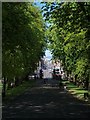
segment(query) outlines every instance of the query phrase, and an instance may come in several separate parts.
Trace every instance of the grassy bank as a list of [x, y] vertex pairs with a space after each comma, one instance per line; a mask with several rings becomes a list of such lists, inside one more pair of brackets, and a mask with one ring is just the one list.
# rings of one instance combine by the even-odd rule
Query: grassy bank
[[7, 97], [3, 98], [3, 103], [7, 103], [8, 102], [14, 98], [22, 94], [28, 89], [34, 86], [35, 82], [34, 80], [28, 80], [30, 81], [25, 81], [20, 85], [16, 87], [12, 88], [8, 90], [6, 90], [6, 96]]
[[[66, 87], [69, 93], [72, 94], [72, 95], [80, 100], [81, 100], [85, 101], [84, 97], [84, 93], [87, 93], [87, 91], [90, 97], [90, 91], [85, 90], [82, 88], [75, 85], [73, 85], [75, 84], [68, 81], [64, 81], [63, 84], [66, 84]], [[88, 102], [90, 103], [90, 98], [89, 96]]]

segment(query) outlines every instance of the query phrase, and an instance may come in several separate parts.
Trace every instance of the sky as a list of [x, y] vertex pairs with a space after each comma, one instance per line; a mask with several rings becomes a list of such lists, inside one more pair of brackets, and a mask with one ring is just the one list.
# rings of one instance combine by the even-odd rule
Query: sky
[[[45, 53], [45, 58], [49, 60], [52, 58], [52, 55], [50, 51], [48, 50], [46, 50]], [[40, 4], [40, 2], [36, 2], [36, 5], [41, 9], [44, 4]]]
[[52, 55], [50, 51], [48, 50], [46, 50], [45, 55], [46, 55], [45, 58], [49, 60], [52, 58]]
[[46, 4], [42, 4], [39, 2], [35, 2], [37, 6], [41, 9], [43, 5], [44, 5]]

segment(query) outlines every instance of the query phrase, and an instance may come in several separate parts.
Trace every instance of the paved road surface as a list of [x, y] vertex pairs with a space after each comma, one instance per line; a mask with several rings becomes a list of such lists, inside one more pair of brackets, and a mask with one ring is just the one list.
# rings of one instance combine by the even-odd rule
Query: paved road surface
[[7, 105], [5, 106], [3, 106], [3, 118], [10, 118], [15, 119], [19, 118], [27, 120], [25, 119], [28, 118], [69, 118], [83, 118], [85, 119], [90, 117], [90, 106], [74, 98], [70, 95], [64, 90], [60, 90], [57, 85], [58, 85], [58, 82], [54, 80], [48, 79], [47, 84], [45, 84], [44, 85], [43, 80], [38, 80], [36, 83], [35, 87], [27, 90], [24, 94], [17, 98]]

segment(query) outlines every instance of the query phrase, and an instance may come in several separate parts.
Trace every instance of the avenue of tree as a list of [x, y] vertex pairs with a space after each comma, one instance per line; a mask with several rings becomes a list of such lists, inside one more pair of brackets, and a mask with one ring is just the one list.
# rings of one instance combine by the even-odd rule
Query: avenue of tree
[[21, 81], [25, 79], [26, 76], [28, 76], [28, 74], [32, 74], [37, 67], [39, 61], [42, 56], [44, 55], [46, 47], [45, 30], [45, 25], [41, 12], [36, 6], [31, 3], [22, 3], [18, 2], [10, 3], [7, 2], [2, 4], [2, 76], [4, 79], [4, 96], [5, 94], [5, 87], [7, 82], [8, 87], [9, 89], [11, 82], [16, 84], [14, 85], [17, 86]]
[[[4, 95], [5, 97], [6, 82], [9, 89], [10, 85], [11, 87], [11, 83], [15, 83], [15, 86], [19, 85], [22, 81], [22, 80], [26, 80], [28, 75], [33, 73], [36, 69], [39, 61], [44, 54], [47, 47], [47, 42], [49, 42], [48, 47], [51, 51], [53, 56], [53, 59], [58, 59], [62, 62], [62, 66], [64, 66], [64, 70], [67, 71], [67, 75], [73, 75], [75, 84], [76, 84], [78, 80], [85, 81], [86, 81], [86, 88], [88, 89], [89, 82], [90, 78], [90, 3], [88, 2], [66, 2], [56, 3], [58, 2], [51, 3], [45, 2], [42, 8], [42, 11], [42, 12], [37, 7], [32, 3], [22, 3], [18, 2], [10, 3], [7, 2], [2, 4], [2, 76], [4, 80], [3, 88], [4, 90]], [[41, 16], [43, 11], [43, 17]]]
[[53, 58], [57, 58], [61, 60], [64, 67], [64, 70], [67, 71], [68, 74], [74, 75], [75, 85], [77, 80], [86, 81], [86, 86], [88, 89], [88, 85], [90, 78], [90, 3], [88, 2], [62, 2], [60, 3], [43, 3], [46, 4], [42, 7], [43, 15], [48, 25], [49, 22], [49, 26], [47, 26], [47, 31], [46, 33], [48, 37], [48, 39], [51, 44], [49, 44], [49, 47], [52, 52], [53, 56]]

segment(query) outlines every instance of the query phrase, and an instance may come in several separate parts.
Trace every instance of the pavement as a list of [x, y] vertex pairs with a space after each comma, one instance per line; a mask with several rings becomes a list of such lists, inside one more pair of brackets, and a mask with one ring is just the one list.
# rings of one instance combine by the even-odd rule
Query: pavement
[[23, 94], [19, 96], [6, 105], [3, 105], [2, 108], [2, 120], [5, 119], [23, 119], [38, 118], [57, 118], [70, 119], [74, 118], [84, 119], [82, 118], [86, 119], [90, 117], [90, 105], [86, 104], [86, 103], [75, 98], [71, 95], [65, 90], [63, 89], [59, 89], [58, 84], [58, 82], [59, 81], [48, 78], [50, 79], [46, 79], [46, 85], [43, 80], [37, 80], [35, 85], [34, 87], [29, 89]]

